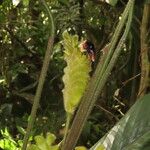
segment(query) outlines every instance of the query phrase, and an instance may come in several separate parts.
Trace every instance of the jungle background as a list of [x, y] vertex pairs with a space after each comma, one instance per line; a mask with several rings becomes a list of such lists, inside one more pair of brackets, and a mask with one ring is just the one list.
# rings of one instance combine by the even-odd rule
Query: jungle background
[[[24, 136], [34, 97], [41, 69], [49, 35], [49, 31], [50, 27], [48, 21], [47, 15], [45, 14], [43, 5], [37, 0], [1, 0], [0, 3], [0, 148], [5, 138], [6, 148], [4, 149], [14, 149], [20, 146]], [[55, 20], [56, 35], [55, 35], [53, 51], [51, 58], [50, 63], [39, 106], [36, 120], [32, 132], [32, 136], [38, 135], [38, 134], [50, 132], [55, 134], [57, 138], [57, 142], [60, 142], [64, 134], [65, 113], [63, 105], [63, 99], [62, 90], [64, 86], [62, 80], [63, 70], [66, 65], [64, 59], [62, 41], [62, 34], [66, 29], [71, 34], [77, 34], [80, 39], [88, 39], [94, 44], [96, 51], [96, 60], [93, 66], [93, 72], [102, 54], [101, 49], [109, 43], [116, 26], [119, 20], [119, 18], [125, 7], [127, 2], [126, 0], [119, 0], [115, 6], [112, 6], [105, 2], [98, 0], [46, 0], [47, 3], [52, 13]], [[104, 88], [102, 93], [99, 97], [91, 114], [89, 117], [77, 145], [83, 145], [87, 147], [91, 147], [95, 143], [114, 126], [117, 121], [123, 116], [141, 95], [149, 92], [149, 52], [142, 51], [141, 39], [143, 38], [141, 34], [142, 20], [144, 5], [149, 5], [141, 1], [136, 1], [134, 11], [134, 17], [129, 35], [126, 43], [108, 81]], [[147, 79], [145, 84], [140, 82], [143, 67], [148, 72], [148, 76], [143, 76]], [[146, 61], [146, 65], [142, 65], [142, 59]], [[149, 31], [148, 33], [146, 37], [149, 37]]]

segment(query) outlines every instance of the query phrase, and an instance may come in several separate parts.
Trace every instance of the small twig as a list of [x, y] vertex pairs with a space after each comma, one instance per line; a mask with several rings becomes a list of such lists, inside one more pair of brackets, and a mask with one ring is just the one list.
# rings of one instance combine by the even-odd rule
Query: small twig
[[121, 105], [125, 107], [125, 104], [119, 100], [116, 96], [113, 96], [114, 100], [115, 100]]
[[124, 87], [127, 83], [128, 83], [136, 78], [142, 74], [140, 73], [136, 75], [121, 83], [124, 85], [120, 88]]
[[123, 116], [124, 116], [124, 113], [120, 110], [122, 109], [117, 109], [118, 112]]
[[114, 114], [107, 110], [103, 107], [99, 105], [96, 105], [96, 107], [100, 108], [102, 110], [116, 119], [116, 121], [120, 121], [119, 120]]
[[12, 91], [12, 94], [16, 95], [23, 98], [31, 104], [33, 104], [34, 100], [34, 95], [29, 93], [25, 93], [24, 91], [24, 93], [20, 93], [17, 91]]
[[25, 87], [20, 90], [19, 89], [19, 93], [20, 93], [33, 89], [35, 86], [36, 88], [36, 86], [38, 83], [38, 81], [35, 81], [35, 82]]

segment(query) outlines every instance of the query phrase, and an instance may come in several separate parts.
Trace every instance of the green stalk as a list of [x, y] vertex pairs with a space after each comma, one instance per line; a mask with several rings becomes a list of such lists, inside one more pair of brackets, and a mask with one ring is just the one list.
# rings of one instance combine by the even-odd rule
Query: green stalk
[[43, 4], [46, 10], [48, 16], [51, 29], [50, 32], [50, 36], [53, 37], [54, 37], [55, 33], [55, 28], [54, 19], [52, 14], [46, 2], [44, 1], [46, 0], [40, 0]]
[[66, 139], [70, 126], [71, 120], [73, 115], [69, 113], [67, 113], [66, 124], [65, 129], [65, 133], [63, 139], [63, 145], [65, 143]]
[[128, 14], [130, 7], [130, 6], [132, 2], [133, 1], [129, 1], [127, 4], [127, 5], [122, 15], [121, 19], [118, 24], [114, 33], [110, 44], [108, 53], [106, 59], [104, 60], [104, 64], [99, 68], [100, 72], [99, 76], [103, 76], [102, 75], [104, 72], [106, 68], [107, 67], [110, 60], [114, 51], [116, 45], [120, 37], [120, 34], [124, 26], [126, 19], [127, 21]]
[[149, 59], [149, 49], [150, 49], [148, 41], [150, 39], [149, 37], [150, 33], [149, 35], [148, 33], [150, 29], [149, 27], [150, 21], [150, 4], [145, 3], [144, 5], [142, 21], [141, 26], [141, 50], [140, 54], [141, 62], [141, 74], [140, 85], [138, 93], [138, 97], [140, 97], [144, 96], [146, 92], [148, 87], [149, 87], [149, 79], [150, 69], [149, 64], [150, 66]]
[[35, 121], [37, 110], [39, 106], [39, 102], [40, 100], [43, 87], [47, 73], [47, 72], [49, 65], [50, 58], [52, 51], [53, 44], [54, 40], [54, 35], [55, 31], [53, 18], [51, 13], [45, 1], [43, 0], [41, 0], [43, 4], [46, 9], [49, 19], [49, 20], [51, 27], [50, 36], [48, 42], [47, 49], [45, 55], [43, 64], [40, 76], [39, 81], [36, 92], [34, 99], [34, 102], [32, 108], [30, 117], [27, 128], [27, 131], [23, 141], [23, 145], [22, 150], [26, 150], [27, 145], [29, 137], [30, 137], [31, 131], [33, 127], [33, 125]]
[[[133, 9], [133, 1], [130, 2], [132, 2], [129, 8], [130, 12], [129, 10], [127, 17], [129, 17], [127, 22], [125, 30], [116, 48], [114, 53], [111, 58], [110, 61], [105, 69], [103, 74], [101, 78], [100, 79], [99, 84], [97, 84], [98, 87], [96, 88], [100, 90], [96, 90], [93, 96], [93, 98], [95, 98], [96, 99], [99, 93], [99, 91], [101, 91], [103, 87], [106, 82], [109, 75], [110, 75], [111, 71], [115, 64], [120, 53], [122, 49], [122, 47], [128, 35], [130, 29], [131, 21], [132, 23]], [[108, 56], [110, 56], [109, 53]]]
[[[118, 56], [119, 56], [122, 49], [123, 45], [124, 44], [130, 30], [131, 22], [132, 24], [133, 11], [134, 5], [132, 4], [130, 10], [129, 16], [126, 26], [125, 30], [116, 48], [115, 52], [112, 57], [108, 65], [108, 66], [103, 75], [100, 82], [99, 81], [99, 85], [101, 85], [101, 89], [100, 87], [99, 90], [102, 90], [102, 88], [106, 82], [107, 80], [107, 78], [109, 75], [117, 60]], [[132, 3], [135, 3], [133, 1], [135, 0], [133, 0]], [[95, 94], [96, 96], [96, 93]]]
[[[71, 150], [74, 148], [79, 137], [83, 127], [87, 119], [87, 118], [91, 111], [94, 106], [95, 102], [97, 99], [97, 98], [101, 92], [109, 76], [111, 71], [114, 66], [121, 51], [122, 46], [124, 43], [128, 34], [130, 27], [132, 19], [133, 8], [134, 4], [134, 0], [130, 0], [127, 5], [125, 11], [123, 14], [122, 18], [126, 19], [124, 20], [123, 21], [122, 28], [124, 27], [125, 23], [125, 21], [127, 18], [129, 16], [126, 26], [126, 28], [113, 55], [112, 57], [112, 55], [113, 51], [108, 53], [108, 57], [107, 57], [105, 62], [104, 63], [105, 66], [101, 67], [101, 64], [99, 63], [91, 82], [89, 85], [87, 90], [81, 101], [81, 105], [80, 105], [74, 120], [70, 131], [67, 136], [66, 141], [63, 147], [63, 150]], [[116, 40], [112, 39], [111, 46], [112, 47], [116, 45], [115, 43], [118, 42], [116, 38]], [[119, 34], [116, 30], [115, 34], [117, 34], [119, 38], [120, 33], [121, 35], [121, 29]], [[131, 14], [129, 15], [129, 11]], [[115, 37], [116, 35], [112, 36]]]

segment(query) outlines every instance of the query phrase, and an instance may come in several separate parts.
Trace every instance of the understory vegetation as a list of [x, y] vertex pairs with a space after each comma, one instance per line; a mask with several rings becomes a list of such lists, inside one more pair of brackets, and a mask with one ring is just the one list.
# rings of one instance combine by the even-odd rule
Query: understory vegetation
[[0, 149], [5, 150], [88, 150], [150, 150], [150, 93], [150, 0], [141, 1], [137, 0], [46, 0], [1, 0], [0, 3]]

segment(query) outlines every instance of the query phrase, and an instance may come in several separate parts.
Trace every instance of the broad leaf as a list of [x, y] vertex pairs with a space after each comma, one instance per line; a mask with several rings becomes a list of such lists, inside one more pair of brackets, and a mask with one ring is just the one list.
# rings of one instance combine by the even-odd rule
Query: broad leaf
[[137, 101], [128, 112], [117, 124], [117, 125], [112, 128], [107, 135], [106, 135], [95, 144], [90, 150], [97, 150], [98, 146], [103, 144], [106, 149], [107, 150], [149, 150], [150, 148], [150, 94], [147, 95]]

